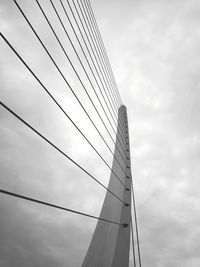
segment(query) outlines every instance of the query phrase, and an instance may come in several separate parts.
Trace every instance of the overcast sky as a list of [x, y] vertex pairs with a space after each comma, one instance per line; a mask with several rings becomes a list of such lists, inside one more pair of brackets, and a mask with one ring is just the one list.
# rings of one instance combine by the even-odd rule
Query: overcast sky
[[[123, 102], [127, 106], [128, 112], [132, 160], [132, 173], [134, 179], [141, 247], [142, 267], [195, 267], [200, 265], [200, 223], [200, 183], [199, 179], [200, 165], [199, 159], [200, 151], [199, 121], [200, 81], [199, 75], [200, 65], [200, 0], [116, 0], [98, 1], [92, 0], [91, 2], [115, 76]], [[106, 191], [98, 185], [66, 159], [19, 122], [4, 109], [0, 107], [0, 187], [18, 193], [24, 194], [98, 216]], [[96, 224], [95, 220], [41, 206], [1, 195], [0, 208], [0, 267], [24, 266], [29, 267], [59, 266], [76, 267], [81, 265], [90, 242]], [[0, 43], [0, 99], [40, 131], [88, 170], [107, 186], [109, 179], [109, 170], [60, 111], [1, 38]], [[0, 19], [1, 31], [27, 62], [59, 102], [111, 165], [112, 157], [66, 85], [26, 23], [12, 0], [0, 0]], [[43, 40], [110, 145], [113, 150], [113, 145], [89, 102], [83, 89], [78, 82], [62, 51], [58, 45], [35, 2], [18, 0], [21, 6]], [[85, 83], [88, 89], [88, 83], [49, 2], [40, 1]], [[64, 15], [58, 1], [54, 1], [64, 20]], [[90, 87], [91, 95], [95, 102], [95, 97]]]

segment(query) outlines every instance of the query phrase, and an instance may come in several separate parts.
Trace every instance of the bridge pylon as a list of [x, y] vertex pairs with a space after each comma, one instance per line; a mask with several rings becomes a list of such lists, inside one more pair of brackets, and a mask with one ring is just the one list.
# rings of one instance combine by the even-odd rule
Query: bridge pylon
[[[107, 191], [101, 211], [100, 218], [109, 218], [110, 220], [119, 222], [125, 225], [116, 225], [98, 220], [94, 233], [82, 266], [83, 267], [129, 267], [130, 235], [131, 205], [131, 177], [130, 154], [128, 128], [127, 113], [126, 108], [123, 104], [118, 111], [118, 124], [114, 155], [112, 167], [113, 172], [111, 172], [108, 189], [115, 193], [124, 202], [121, 202], [117, 199], [108, 191]], [[122, 123], [125, 130], [122, 135]], [[120, 178], [121, 182], [117, 179], [114, 173]]]

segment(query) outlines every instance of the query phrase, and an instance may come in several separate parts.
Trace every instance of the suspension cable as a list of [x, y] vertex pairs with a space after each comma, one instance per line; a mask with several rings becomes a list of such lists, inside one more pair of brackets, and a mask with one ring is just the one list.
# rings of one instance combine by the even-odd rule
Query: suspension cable
[[[92, 69], [90, 62], [89, 62], [85, 52], [77, 34], [75, 30], [71, 20], [68, 14], [64, 5], [63, 4], [62, 0], [60, 0], [60, 2], [64, 11], [65, 14], [72, 29], [78, 43], [89, 67], [92, 74], [99, 89], [100, 90], [101, 90], [100, 86], [95, 75], [93, 70]], [[78, 28], [80, 33], [91, 59], [93, 63], [93, 65], [95, 64], [92, 57], [91, 58], [91, 54], [86, 42], [85, 41], [84, 36], [83, 36], [80, 28], [73, 11], [71, 8], [71, 6], [69, 2], [68, 4], [69, 6], [73, 16]], [[110, 119], [109, 119], [107, 114], [95, 89], [93, 83], [92, 85], [91, 80], [89, 77], [88, 79], [98, 100], [110, 124], [111, 124]], [[116, 147], [123, 161], [125, 162], [124, 158], [119, 149], [118, 146]], [[64, 25], [62, 22], [63, 21], [60, 21], [63, 28], [69, 39], [68, 34]], [[115, 142], [109, 132], [108, 133], [113, 143], [115, 144]], [[85, 72], [85, 68], [83, 65], [82, 68], [83, 66], [83, 68]], [[88, 75], [86, 71], [86, 75], [88, 78]], [[80, 61], [81, 65], [82, 65], [82, 61]], [[79, 57], [78, 54], [77, 57]], [[115, 134], [116, 136], [116, 133]], [[114, 157], [114, 154], [113, 155]]]
[[[87, 41], [88, 40], [91, 40], [90, 45], [91, 49], [92, 47], [91, 43], [92, 45], [93, 43], [93, 51], [97, 52], [93, 54], [95, 58], [103, 79], [104, 83], [106, 87], [107, 88], [108, 88], [107, 83], [103, 74], [103, 66], [101, 61], [99, 57], [98, 51], [97, 50], [92, 36], [88, 24], [89, 26], [89, 21], [87, 24], [87, 18], [82, 5], [82, 9], [81, 7], [81, 1], [76, 1], [78, 5], [80, 11], [84, 22], [88, 33], [87, 36], [88, 36], [89, 33], [89, 37], [87, 37]], [[113, 112], [114, 116], [116, 115], [108, 96], [106, 90], [104, 90], [104, 92], [106, 95], [109, 102], [111, 108]], [[82, 26], [84, 30], [85, 28], [83, 23]], [[79, 18], [80, 20], [80, 16], [79, 14]], [[85, 29], [84, 31], [86, 33]], [[77, 13], [79, 13], [78, 11]], [[74, 1], [73, 2], [74, 4]], [[75, 4], [74, 5], [75, 7]]]
[[[88, 97], [99, 117], [109, 135], [115, 145], [115, 142], [110, 133], [98, 110], [97, 109], [86, 88], [77, 72], [67, 54], [62, 44], [54, 30], [45, 13], [38, 1], [39, 0], [36, 0], [37, 3], [46, 20], [54, 34], [65, 55], [69, 61], [79, 80], [82, 86]], [[50, 1], [57, 16], [62, 26], [66, 33], [68, 38], [79, 61], [88, 79], [97, 97], [101, 106], [103, 109], [106, 116], [110, 123], [110, 120], [99, 98], [88, 74], [76, 50], [70, 37], [67, 32], [65, 27], [52, 1], [50, 0]], [[120, 167], [124, 170], [122, 166], [118, 160], [114, 155], [111, 149], [110, 151], [117, 161]], [[122, 158], [124, 162], [125, 164], [124, 158]]]
[[134, 239], [133, 226], [132, 217], [132, 213], [131, 215], [130, 225], [131, 227], [131, 238], [132, 236], [131, 240], [132, 238], [132, 243], [133, 257], [133, 261], [134, 267], [136, 267], [136, 261], [135, 248]]
[[134, 210], [134, 216], [136, 231], [137, 243], [138, 255], [139, 263], [139, 267], [143, 266], [141, 264], [141, 256], [140, 249], [139, 234], [138, 227], [137, 218], [136, 205], [134, 191], [133, 183], [133, 179], [131, 179], [132, 193], [133, 206]]
[[[91, 7], [90, 1], [88, 0], [88, 5], [90, 9], [94, 22], [95, 23], [98, 34], [102, 49], [104, 53], [103, 52], [104, 56], [104, 60], [107, 62], [108, 66], [109, 72], [112, 78], [111, 79], [114, 87], [115, 87], [114, 85], [115, 81], [113, 73], [110, 65], [106, 51], [102, 40], [98, 26], [94, 15], [93, 11]], [[115, 90], [119, 105], [119, 107], [122, 103], [120, 95], [118, 90]]]
[[[105, 56], [106, 53], [102, 38], [101, 37], [100, 31], [95, 18], [94, 13], [91, 6], [90, 1], [84, 0], [85, 4], [88, 8], [93, 24], [97, 37], [98, 40], [101, 48], [101, 52], [104, 60], [104, 64], [106, 68], [108, 76], [111, 80], [110, 81], [113, 86], [113, 83], [108, 66], [107, 65], [108, 62], [106, 61]], [[122, 100], [121, 102], [120, 99], [117, 95], [119, 94], [115, 93], [114, 95], [117, 106], [119, 106], [122, 104]], [[116, 92], [116, 88], [114, 86], [113, 89], [113, 93]]]
[[[67, 2], [73, 17], [79, 30], [79, 32], [81, 36], [86, 48], [95, 69], [98, 75], [99, 79], [100, 79], [98, 72], [98, 70], [97, 70], [93, 59], [91, 54], [90, 49], [89, 49], [82, 32], [81, 30], [78, 22], [71, 6], [71, 5], [68, 0], [67, 1]], [[86, 60], [88, 63], [88, 61], [87, 57], [79, 40], [79, 39], [76, 34], [71, 21], [67, 13], [66, 9], [63, 4], [61, 0], [60, 1], [66, 16], [72, 28], [78, 42], [80, 46]], [[91, 68], [90, 63], [87, 64], [89, 65], [91, 72], [92, 72], [99, 89], [103, 98], [104, 98], [104, 96], [98, 82], [92, 69]], [[124, 162], [125, 163], [124, 157], [123, 156], [121, 152], [118, 147], [117, 145], [116, 147], [120, 155]], [[119, 143], [125, 155], [126, 153], [126, 152], [123, 147], [120, 141]], [[110, 135], [110, 132], [109, 135], [113, 143], [114, 144], [116, 143]], [[64, 28], [64, 29], [67, 35], [67, 33], [65, 27]], [[118, 136], [115, 137], [119, 140]], [[95, 95], [98, 96], [96, 93], [95, 91]], [[99, 97], [98, 98], [99, 100]], [[115, 134], [116, 136], [116, 133]]]
[[27, 122], [22, 118], [6, 105], [2, 102], [0, 100], [0, 105], [14, 116], [20, 121], [24, 124], [39, 136], [56, 150], [70, 161], [73, 163], [85, 173], [89, 176], [94, 180], [106, 190], [109, 192], [118, 199], [118, 200], [126, 205], [126, 203], [115, 194], [109, 189], [104, 185], [96, 178], [91, 174], [83, 167], [74, 160], [69, 156], [53, 143], [43, 135]]
[[[98, 50], [100, 55], [101, 60], [102, 58], [102, 63], [104, 67], [104, 73], [110, 86], [109, 88], [108, 86], [108, 92], [112, 101], [114, 107], [115, 107], [117, 113], [118, 108], [117, 104], [115, 100], [114, 95], [111, 88], [112, 88], [112, 84], [110, 80], [109, 74], [108, 74], [106, 66], [106, 61], [105, 63], [103, 53], [101, 47], [101, 43], [98, 37], [98, 34], [96, 29], [95, 24], [93, 21], [92, 15], [88, 6], [86, 2], [84, 0], [85, 4], [85, 9], [84, 6], [83, 1], [81, 1], [81, 3], [84, 9], [86, 16], [88, 13], [88, 20], [90, 23], [91, 27], [90, 27], [93, 31], [93, 36], [95, 41], [99, 48]], [[121, 118], [120, 119], [121, 127], [123, 128], [123, 132], [125, 132], [125, 126]], [[109, 89], [110, 87], [110, 91]]]
[[[97, 58], [94, 52], [94, 50], [90, 41], [90, 38], [89, 38], [86, 30], [80, 15], [78, 11], [77, 7], [74, 2], [74, 0], [72, 0], [72, 2], [73, 4], [77, 14], [80, 21], [86, 37], [89, 44], [92, 52], [94, 56], [95, 60], [96, 61], [98, 66], [101, 72], [101, 69], [98, 62]], [[122, 136], [120, 131], [119, 134], [121, 138], [122, 142], [124, 142], [124, 138]], [[118, 137], [117, 135], [117, 137], [118, 139], [120, 144], [121, 144], [122, 150], [123, 148], [123, 147], [119, 138]], [[102, 96], [104, 99], [105, 103], [107, 103], [103, 94], [101, 91]], [[109, 107], [108, 104], [106, 104], [106, 105], [108, 109], [109, 111], [110, 109]], [[102, 83], [102, 85], [104, 89], [104, 91], [106, 91], [103, 85]], [[116, 126], [116, 123], [114, 120], [115, 124]]]
[[[95, 128], [101, 136], [103, 136], [102, 135], [98, 129], [94, 122], [91, 118], [91, 117], [86, 110], [76, 94], [67, 80], [62, 72], [53, 58], [37, 33], [28, 19], [17, 2], [15, 1], [17, 0], [13, 0], [17, 6], [19, 10], [25, 19], [35, 35], [39, 41], [42, 46], [45, 50], [47, 54], [56, 68], [65, 82], [68, 86], [71, 91], [76, 99], [87, 116]], [[115, 174], [116, 177], [118, 177], [119, 181], [120, 179], [117, 174]]]
[[47, 202], [42, 201], [38, 199], [32, 198], [21, 194], [13, 193], [13, 192], [1, 189], [0, 188], [0, 193], [3, 194], [5, 194], [13, 197], [18, 198], [29, 201], [43, 205], [58, 209], [66, 211], [80, 215], [88, 217], [99, 220], [110, 223], [118, 225], [125, 227], [128, 227], [128, 224], [126, 223], [121, 223], [107, 219], [103, 218], [88, 214], [72, 209], [71, 209], [64, 207], [60, 206]]
[[[108, 133], [109, 131], [103, 120], [94, 103], [87, 91], [87, 90], [75, 68], [74, 67], [72, 62], [68, 56], [65, 49], [64, 48], [61, 42], [51, 24], [45, 13], [40, 4], [38, 0], [36, 0], [37, 3], [40, 9], [46, 20], [52, 31], [60, 46], [68, 60], [80, 82], [89, 99], [96, 111], [100, 119], [105, 127]], [[81, 67], [82, 66], [84, 70], [87, 75], [88, 79], [91, 81], [80, 58], [70, 38], [71, 37], [69, 37], [72, 47], [73, 45], [74, 50], [76, 53], [78, 58], [81, 63]], [[124, 170], [122, 166], [118, 160], [119, 159], [116, 159], [120, 167]], [[113, 155], [112, 150], [110, 150], [113, 156], [114, 156], [114, 153]], [[55, 12], [57, 13], [57, 11], [55, 8]], [[52, 2], [53, 8], [54, 6]]]
[[[90, 36], [90, 38], [93, 44], [93, 46], [96, 52], [96, 54], [99, 60], [102, 70], [103, 70], [102, 75], [109, 95], [111, 100], [111, 103], [106, 92], [105, 90], [105, 92], [112, 110], [116, 120], [118, 120], [118, 116], [117, 118], [118, 113], [112, 100], [112, 97], [111, 97], [109, 88], [110, 86], [105, 70], [105, 66], [104, 66], [100, 51], [98, 41], [97, 41], [95, 36], [94, 33], [93, 25], [92, 25], [90, 20], [89, 15], [86, 10], [85, 6], [84, 6], [82, 1], [77, 1], [78, 5], [85, 23], [87, 29]], [[122, 127], [122, 134], [124, 130]], [[104, 79], [104, 75], [105, 77], [107, 79]]]
[[65, 111], [53, 96], [36, 75], [22, 58], [19, 54], [14, 48], [2, 34], [0, 34], [4, 40], [25, 66], [46, 92], [49, 96], [59, 108], [70, 121], [79, 132], [84, 138], [87, 142], [97, 154], [102, 160], [105, 164], [111, 171], [123, 186], [125, 186], [123, 182], [121, 180], [112, 169], [106, 161], [92, 144], [89, 140], [76, 124], [71, 118]]

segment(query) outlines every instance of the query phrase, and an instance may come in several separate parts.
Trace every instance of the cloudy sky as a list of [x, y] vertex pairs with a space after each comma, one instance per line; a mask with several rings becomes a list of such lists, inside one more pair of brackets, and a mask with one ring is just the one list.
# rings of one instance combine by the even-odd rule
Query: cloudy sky
[[[91, 3], [106, 47], [123, 102], [127, 107], [128, 111], [132, 161], [132, 172], [134, 179], [141, 247], [142, 267], [195, 267], [200, 265], [199, 244], [200, 227], [199, 222], [200, 185], [199, 176], [200, 168], [199, 157], [200, 153], [199, 116], [200, 81], [199, 77], [200, 61], [200, 0], [194, 0], [120, 0], [98, 1], [92, 0]], [[98, 216], [106, 192], [76, 167], [19, 122], [4, 109], [0, 107], [0, 178], [1, 188], [37, 198]], [[62, 266], [75, 267], [80, 266], [89, 245], [96, 222], [90, 219], [15, 199], [1, 195], [0, 208], [0, 267], [23, 266]], [[82, 165], [107, 186], [109, 179], [109, 170], [56, 106], [1, 38], [0, 43], [0, 99]], [[0, 0], [0, 19], [1, 31], [29, 65], [59, 102], [111, 165], [112, 157], [74, 98], [72, 94], [29, 28], [13, 1]], [[24, 1], [18, 1], [78, 95], [112, 148], [113, 144], [90, 104], [87, 97], [43, 17], [35, 1]], [[49, 2], [42, 0], [41, 3], [66, 48], [86, 86], [90, 86], [63, 31]], [[59, 11], [62, 11], [58, 1], [54, 1]], [[66, 26], [72, 36], [69, 26], [65, 18]], [[95, 102], [95, 96], [90, 88], [91, 95]]]

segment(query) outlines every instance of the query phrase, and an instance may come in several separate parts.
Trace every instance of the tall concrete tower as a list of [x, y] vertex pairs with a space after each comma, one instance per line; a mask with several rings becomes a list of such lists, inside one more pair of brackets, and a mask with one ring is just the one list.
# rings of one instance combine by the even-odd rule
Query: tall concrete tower
[[[82, 267], [128, 267], [129, 263], [130, 233], [131, 207], [131, 174], [130, 159], [129, 142], [128, 129], [127, 112], [125, 106], [121, 106], [118, 111], [118, 124], [116, 141], [112, 169], [119, 176], [122, 183], [117, 179], [113, 173], [111, 173], [108, 189], [113, 192], [122, 199], [124, 203], [121, 202], [107, 191], [100, 215], [101, 218], [105, 218], [122, 223], [124, 225], [117, 225], [98, 220], [91, 242], [84, 260]], [[122, 123], [124, 127], [124, 131], [122, 135]], [[120, 163], [117, 162], [116, 157]]]

